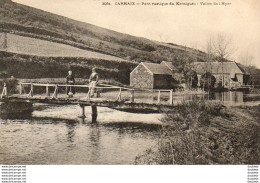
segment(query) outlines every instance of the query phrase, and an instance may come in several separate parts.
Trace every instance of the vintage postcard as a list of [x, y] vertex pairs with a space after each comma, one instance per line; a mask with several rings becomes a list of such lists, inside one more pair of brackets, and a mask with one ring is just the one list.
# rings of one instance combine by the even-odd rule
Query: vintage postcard
[[[250, 165], [245, 175], [249, 172], [258, 172], [260, 150], [259, 145], [260, 99], [260, 1], [253, 0], [123, 0], [0, 0], [0, 158], [0, 165], [2, 165], [2, 181], [10, 181], [10, 175], [5, 173], [11, 169], [21, 173], [26, 171], [26, 165]], [[246, 181], [258, 181], [258, 173], [250, 173]], [[26, 182], [21, 175], [11, 181]]]

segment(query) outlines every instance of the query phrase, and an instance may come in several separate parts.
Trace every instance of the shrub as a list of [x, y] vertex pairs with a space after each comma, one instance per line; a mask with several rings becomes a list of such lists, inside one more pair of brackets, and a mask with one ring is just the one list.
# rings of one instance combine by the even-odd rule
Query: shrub
[[195, 100], [189, 103], [184, 102], [170, 111], [165, 112], [165, 116], [163, 120], [165, 124], [161, 130], [161, 136], [158, 142], [158, 148], [155, 150], [150, 149], [136, 158], [136, 164], [220, 164], [255, 164], [259, 163], [259, 124], [255, 122], [259, 120], [259, 116], [255, 117], [250, 116], [246, 110], [229, 108], [224, 110], [220, 104], [210, 103], [203, 101]]

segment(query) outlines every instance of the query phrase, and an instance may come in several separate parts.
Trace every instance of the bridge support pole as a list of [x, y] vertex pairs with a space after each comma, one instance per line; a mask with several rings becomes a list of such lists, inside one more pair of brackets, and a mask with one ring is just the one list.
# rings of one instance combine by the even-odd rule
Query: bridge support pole
[[173, 105], [173, 90], [171, 88], [170, 93], [170, 105]]
[[97, 118], [97, 106], [91, 106], [92, 108], [92, 122], [96, 122]]
[[160, 101], [161, 93], [159, 89], [158, 93], [157, 104], [160, 104]]
[[134, 101], [134, 90], [131, 90], [131, 94], [130, 101], [132, 104]]
[[46, 86], [46, 96], [49, 97], [50, 95], [49, 90], [49, 86]]
[[83, 118], [86, 118], [85, 111], [85, 106], [84, 105], [80, 105], [80, 106], [82, 110], [82, 115], [79, 117]]
[[21, 95], [23, 91], [23, 87], [21, 83], [19, 86], [19, 94]]

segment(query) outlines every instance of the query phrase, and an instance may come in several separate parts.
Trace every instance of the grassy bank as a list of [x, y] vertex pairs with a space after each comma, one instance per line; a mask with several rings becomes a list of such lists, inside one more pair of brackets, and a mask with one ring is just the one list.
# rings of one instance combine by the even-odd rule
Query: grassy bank
[[260, 153], [259, 144], [260, 144], [259, 139], [260, 106], [248, 107], [231, 107], [225, 108], [218, 104], [195, 100], [190, 103], [184, 103], [170, 111], [165, 112], [165, 116], [163, 120], [165, 124], [161, 131], [161, 137], [158, 143], [158, 149], [149, 149], [143, 154], [136, 158], [136, 164], [180, 164], [184, 165], [201, 164], [259, 164], [259, 157]]
[[125, 84], [129, 84], [129, 76], [131, 71], [136, 67], [137, 63], [135, 63], [124, 61], [117, 61], [97, 59], [88, 58], [72, 57], [46, 57], [27, 55], [19, 54], [4, 52], [0, 52], [0, 64], [9, 75], [12, 75], [17, 78], [66, 78], [68, 70], [72, 70], [76, 78], [89, 78], [92, 68], [95, 67], [99, 75], [102, 80], [114, 80], [121, 83]]

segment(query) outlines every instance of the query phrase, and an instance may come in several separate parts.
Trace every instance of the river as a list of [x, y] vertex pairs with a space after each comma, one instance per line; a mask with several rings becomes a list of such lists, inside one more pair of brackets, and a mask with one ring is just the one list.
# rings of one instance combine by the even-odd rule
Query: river
[[98, 123], [91, 123], [91, 114], [90, 107], [86, 109], [87, 118], [83, 120], [79, 118], [81, 110], [80, 106], [60, 106], [36, 105], [32, 117], [27, 117], [24, 119], [0, 119], [0, 164], [133, 164], [136, 156], [142, 153], [148, 148], [155, 148], [157, 143], [159, 125], [161, 114], [134, 114], [116, 111], [106, 108], [98, 108]]
[[[156, 148], [161, 123], [160, 120], [163, 116], [162, 114], [137, 114], [122, 112], [106, 108], [98, 107], [98, 118], [97, 123], [91, 123], [91, 108], [86, 106], [86, 112], [87, 118], [84, 120], [78, 117], [82, 114], [80, 106], [62, 106], [34, 104], [34, 111], [31, 116], [8, 119], [0, 119], [0, 164], [72, 164], [133, 164], [136, 156], [141, 155], [147, 148]], [[216, 93], [208, 95], [203, 95], [203, 98], [216, 101], [221, 101], [228, 105], [252, 105], [259, 104], [260, 98], [259, 94], [248, 94], [240, 92], [228, 92], [224, 93]], [[186, 96], [180, 99], [190, 100], [193, 96]], [[174, 98], [175, 101], [181, 98]]]

